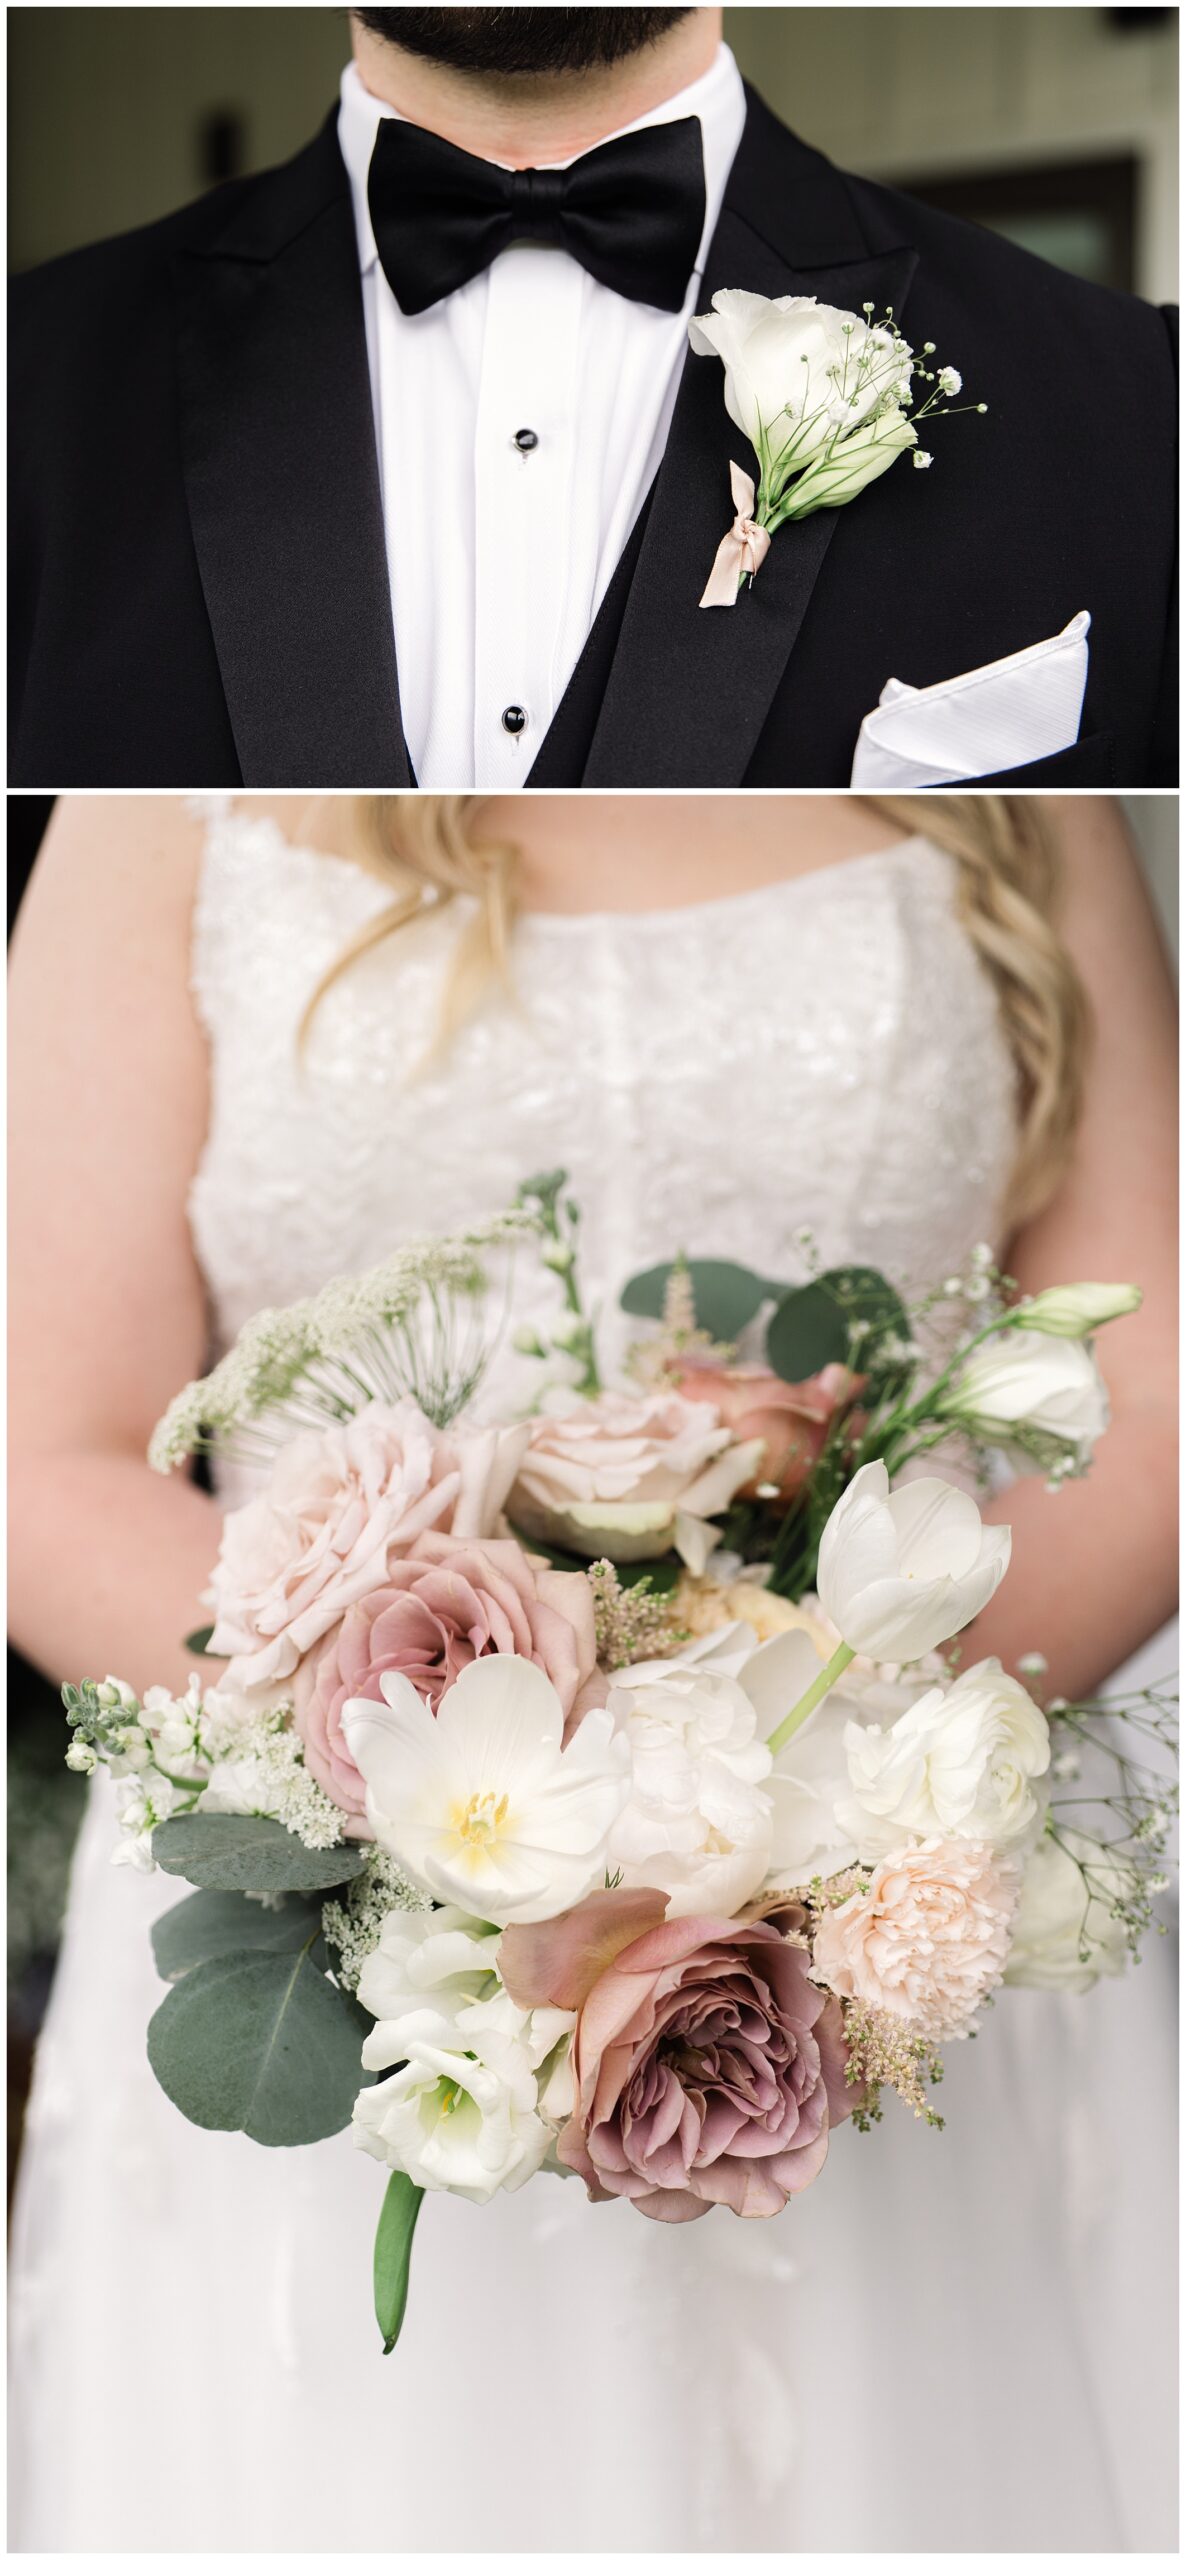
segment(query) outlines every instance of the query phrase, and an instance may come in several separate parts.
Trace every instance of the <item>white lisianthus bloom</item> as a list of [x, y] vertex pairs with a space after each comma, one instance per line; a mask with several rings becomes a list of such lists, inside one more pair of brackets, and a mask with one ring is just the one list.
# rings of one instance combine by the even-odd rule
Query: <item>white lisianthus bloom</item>
[[[780, 511], [788, 520], [800, 519], [824, 507], [836, 508], [854, 500], [869, 484], [888, 470], [901, 453], [917, 446], [917, 430], [908, 416], [892, 406], [818, 455], [795, 482], [792, 492]], [[929, 467], [931, 457], [927, 454], [922, 467]]]
[[367, 1815], [376, 1840], [438, 1899], [497, 1922], [544, 1919], [566, 1910], [604, 1878], [607, 1840], [629, 1790], [630, 1751], [605, 1709], [593, 1709], [564, 1747], [564, 1710], [555, 1689], [540, 1668], [516, 1655], [485, 1655], [466, 1666], [434, 1711], [401, 1673], [381, 1675], [382, 1701], [350, 1699], [342, 1711], [348, 1746], [366, 1781]]
[[1082, 1341], [1012, 1328], [970, 1355], [945, 1391], [942, 1410], [978, 1440], [1007, 1449], [1015, 1466], [1025, 1470], [1042, 1469], [1069, 1457], [1074, 1468], [1083, 1468], [1109, 1419], [1108, 1397], [1090, 1347]]
[[[529, 2053], [494, 2002], [459, 2006], [441, 1996], [438, 2002], [406, 2016], [399, 2027], [375, 2029], [363, 2049], [364, 2063], [371, 2068], [378, 2053], [402, 2066], [394, 2076], [360, 2092], [353, 2108], [356, 2145], [428, 2191], [448, 2190], [480, 2203], [502, 2189], [514, 2191], [542, 2166], [555, 2129], [539, 2115], [537, 2081]], [[513, 2005], [502, 1995], [508, 2014]]]
[[860, 1467], [828, 1520], [821, 1540], [817, 1580], [820, 1603], [846, 1645], [882, 1664], [913, 1661], [954, 1635], [982, 1610], [999, 1585], [1009, 1562], [1011, 1542], [1009, 1527], [985, 1525], [972, 1498], [940, 1478], [920, 1478], [891, 1489], [886, 1465], [878, 1460]]
[[767, 297], [739, 290], [724, 290], [713, 296], [712, 311], [689, 320], [689, 338], [694, 353], [719, 357], [725, 369], [725, 401], [728, 414], [770, 464], [773, 477], [804, 468], [836, 438], [860, 426], [888, 396], [898, 405], [908, 400], [913, 359], [909, 348], [885, 329], [809, 297]]
[[[631, 1748], [631, 1792], [609, 1838], [608, 1863], [630, 1887], [649, 1886], [668, 1893], [668, 1919], [699, 1912], [733, 1916], [759, 1887], [767, 1871], [773, 1812], [762, 1786], [772, 1767], [769, 1751], [756, 1737], [755, 1707], [740, 1678], [712, 1663], [721, 1650], [721, 1631], [672, 1659], [635, 1662], [612, 1678], [607, 1702]], [[745, 1653], [755, 1650], [752, 1628], [730, 1629], [743, 1677]]]
[[1018, 1327], [1053, 1336], [1081, 1337], [1101, 1325], [1138, 1310], [1142, 1302], [1142, 1292], [1133, 1284], [1078, 1283], [1049, 1288], [1016, 1307], [1013, 1320]]
[[188, 1810], [190, 1797], [166, 1775], [150, 1772], [117, 1779], [115, 1790], [117, 1820], [123, 1836], [112, 1855], [111, 1864], [118, 1866], [126, 1865], [144, 1873], [153, 1872], [156, 1863], [152, 1847], [152, 1834], [158, 1824], [176, 1812]]
[[453, 1907], [427, 1913], [392, 1912], [385, 1918], [379, 1944], [363, 1964], [358, 1997], [378, 2019], [362, 2050], [365, 2067], [397, 2075], [359, 2093], [354, 2112], [355, 2143], [427, 2189], [447, 2189], [482, 2203], [501, 2188], [513, 2190], [544, 2164], [557, 2130], [556, 2100], [568, 2097], [567, 2052], [575, 2017], [557, 2008], [518, 2009], [502, 1987], [497, 1968], [499, 1933]]
[[1085, 1992], [1103, 1975], [1117, 1975], [1124, 1970], [1129, 1946], [1124, 1925], [1114, 1914], [1113, 1903], [1132, 1891], [1132, 1869], [1097, 1840], [1067, 1828], [1060, 1839], [1045, 1834], [1039, 1838], [1023, 1869], [1021, 1893], [1004, 1980], [1007, 1985], [1047, 1990]]
[[848, 1723], [844, 1736], [849, 1785], [857, 1813], [852, 1829], [864, 1850], [893, 1848], [909, 1837], [961, 1838], [996, 1845], [1019, 1842], [1040, 1816], [1041, 1801], [1032, 1784], [1050, 1767], [1050, 1742], [1048, 1722], [1023, 1687], [994, 1658], [974, 1666], [951, 1685], [930, 1688], [889, 1725]]

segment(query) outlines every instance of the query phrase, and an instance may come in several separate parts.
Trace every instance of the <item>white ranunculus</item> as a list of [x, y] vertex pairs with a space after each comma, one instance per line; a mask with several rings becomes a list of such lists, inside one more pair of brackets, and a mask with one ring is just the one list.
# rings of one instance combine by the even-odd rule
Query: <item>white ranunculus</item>
[[531, 1441], [507, 1504], [508, 1515], [525, 1536], [581, 1554], [620, 1563], [658, 1556], [675, 1547], [694, 1571], [701, 1571], [716, 1533], [706, 1525], [714, 1515], [724, 1512], [761, 1457], [762, 1441], [736, 1442], [711, 1405], [668, 1392], [645, 1396], [608, 1392], [592, 1397], [558, 1390], [534, 1420]]
[[689, 321], [689, 340], [695, 353], [720, 357], [725, 369], [725, 401], [729, 415], [761, 454], [764, 441], [776, 477], [809, 463], [840, 433], [859, 427], [888, 395], [897, 403], [908, 397], [912, 364], [911, 350], [884, 328], [870, 328], [862, 318], [807, 297], [769, 297], [727, 289], [713, 296], [712, 310]]
[[[1010, 1953], [1004, 1974], [1006, 1985], [1039, 1989], [1085, 1991], [1104, 1974], [1115, 1975], [1124, 1970], [1128, 1949], [1123, 1923], [1113, 1915], [1112, 1902], [1132, 1890], [1132, 1871], [1101, 1843], [1068, 1828], [1062, 1835], [1068, 1846], [1048, 1834], [1040, 1837], [1025, 1864]], [[1083, 1872], [1083, 1865], [1090, 1871], [1091, 1892]]]
[[1085, 1464], [1109, 1420], [1107, 1395], [1090, 1347], [1083, 1341], [1032, 1331], [1021, 1333], [1012, 1329], [969, 1356], [945, 1392], [943, 1410], [978, 1440], [1006, 1448], [1016, 1466], [1043, 1469], [1061, 1456], [1069, 1456], [1077, 1467]]
[[[917, 1679], [885, 1677], [854, 1663], [784, 1746], [765, 1785], [774, 1813], [767, 1884], [785, 1890], [831, 1876], [860, 1858], [872, 1863], [880, 1854], [880, 1842], [865, 1837], [863, 1821], [850, 1790], [845, 1739], [847, 1727], [897, 1714], [921, 1691]], [[746, 1669], [746, 1684], [757, 1703], [759, 1734], [771, 1733], [817, 1677], [821, 1657], [814, 1641], [804, 1633], [792, 1633], [762, 1646]]]
[[629, 1790], [630, 1751], [606, 1709], [592, 1709], [564, 1747], [564, 1710], [543, 1670], [516, 1655], [486, 1655], [466, 1666], [434, 1711], [401, 1673], [382, 1674], [383, 1701], [353, 1699], [342, 1710], [346, 1741], [366, 1781], [367, 1816], [376, 1839], [439, 1900], [497, 1922], [545, 1919], [568, 1908], [604, 1879], [607, 1840]]
[[[669, 1894], [668, 1918], [697, 1913], [734, 1915], [759, 1887], [767, 1871], [773, 1814], [763, 1784], [771, 1769], [770, 1753], [756, 1737], [755, 1708], [740, 1678], [709, 1664], [720, 1648], [718, 1635], [711, 1635], [670, 1660], [636, 1662], [611, 1678], [608, 1703], [631, 1747], [631, 1789], [609, 1839], [608, 1863], [630, 1887], [650, 1886]], [[734, 1648], [741, 1672], [754, 1644], [752, 1629], [729, 1631], [751, 1643]]]
[[1137, 1310], [1142, 1302], [1142, 1292], [1133, 1284], [1078, 1283], [1049, 1288], [1017, 1306], [1014, 1320], [1018, 1326], [1052, 1336], [1080, 1337], [1108, 1322]]
[[1032, 1784], [1050, 1765], [1048, 1722], [1023, 1687], [992, 1658], [973, 1667], [950, 1686], [932, 1686], [889, 1725], [849, 1723], [845, 1731], [847, 1774], [856, 1812], [853, 1834], [880, 1854], [910, 1837], [961, 1838], [996, 1845], [1020, 1841], [1040, 1816], [1041, 1801]]
[[543, 2165], [555, 2137], [573, 2014], [554, 2008], [520, 2009], [510, 2001], [497, 1972], [498, 1933], [453, 1907], [426, 1913], [393, 1912], [385, 1918], [379, 1945], [363, 1963], [358, 1996], [378, 2020], [362, 2048], [365, 2067], [397, 2074], [360, 2093], [354, 2111], [355, 2143], [426, 2189], [448, 2189], [480, 2203], [502, 2188], [513, 2190]]
[[876, 1460], [859, 1469], [830, 1516], [821, 1539], [817, 1579], [820, 1602], [845, 1644], [881, 1663], [912, 1662], [962, 1629], [987, 1604], [1007, 1569], [1011, 1544], [1009, 1527], [985, 1525], [972, 1498], [940, 1478], [918, 1478], [892, 1489], [885, 1464]]

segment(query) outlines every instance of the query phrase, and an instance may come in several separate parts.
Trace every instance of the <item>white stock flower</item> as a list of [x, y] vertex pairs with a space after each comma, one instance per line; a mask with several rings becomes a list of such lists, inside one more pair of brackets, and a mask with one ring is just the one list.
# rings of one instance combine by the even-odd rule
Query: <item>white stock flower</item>
[[970, 1355], [944, 1393], [943, 1412], [958, 1420], [975, 1439], [1008, 1449], [1014, 1464], [1023, 1468], [1044, 1467], [1063, 1453], [1078, 1467], [1085, 1464], [1109, 1419], [1106, 1391], [1091, 1350], [1086, 1342], [1032, 1330], [1020, 1333], [1012, 1329]]
[[959, 1838], [995, 1845], [1019, 1841], [1040, 1815], [1040, 1800], [1030, 1782], [1046, 1773], [1050, 1759], [1049, 1726], [1023, 1687], [992, 1658], [973, 1667], [950, 1686], [931, 1687], [889, 1725], [848, 1723], [844, 1736], [848, 1777], [857, 1815], [852, 1828], [863, 1852], [894, 1847], [908, 1836]]
[[1054, 1336], [1079, 1337], [1112, 1320], [1136, 1311], [1142, 1303], [1142, 1292], [1133, 1284], [1078, 1283], [1049, 1288], [1028, 1301], [1021, 1301], [1013, 1319], [1019, 1327]]
[[785, 296], [772, 299], [740, 290], [723, 290], [713, 296], [712, 311], [689, 320], [689, 339], [695, 353], [719, 357], [725, 369], [725, 401], [728, 414], [761, 454], [764, 443], [776, 473], [804, 467], [834, 439], [861, 425], [888, 395], [896, 403], [908, 398], [912, 364], [911, 350], [884, 328], [871, 328], [856, 315], [816, 301], [814, 297]]
[[353, 2113], [357, 2145], [427, 2190], [446, 2189], [482, 2203], [501, 2188], [513, 2191], [543, 2165], [556, 2133], [555, 2093], [565, 2094], [565, 2062], [574, 2016], [555, 2008], [520, 2011], [502, 1988], [497, 1969], [498, 1933], [452, 1906], [429, 1913], [392, 1912], [384, 1921], [380, 1941], [361, 1969], [359, 1997], [378, 2019], [362, 2049], [364, 2067], [396, 2075], [360, 2092]]
[[[1128, 1950], [1127, 1932], [1111, 1905], [1132, 1889], [1132, 1868], [1098, 1841], [1067, 1827], [1060, 1840], [1043, 1833], [1026, 1861], [1011, 1947], [1004, 1977], [1007, 1986], [1083, 1992], [1102, 1976], [1123, 1972]], [[1091, 1892], [1083, 1868], [1090, 1870]]]
[[675, 1547], [693, 1570], [701, 1570], [716, 1534], [706, 1524], [725, 1509], [756, 1466], [763, 1444], [759, 1439], [738, 1444], [712, 1405], [668, 1392], [645, 1396], [608, 1392], [592, 1397], [559, 1391], [533, 1422], [531, 1440], [506, 1508], [524, 1536], [617, 1564], [657, 1556]]
[[941, 1478], [919, 1478], [892, 1489], [884, 1463], [876, 1461], [859, 1468], [826, 1524], [820, 1546], [817, 1582], [820, 1603], [846, 1645], [878, 1662], [912, 1662], [956, 1633], [982, 1610], [999, 1585], [1009, 1562], [1011, 1541], [1009, 1527], [984, 1525], [975, 1501]]
[[[770, 1753], [756, 1737], [755, 1707], [744, 1685], [745, 1657], [755, 1650], [753, 1630], [737, 1626], [712, 1634], [671, 1659], [637, 1662], [612, 1677], [607, 1702], [631, 1748], [631, 1792], [610, 1836], [607, 1861], [629, 1887], [651, 1886], [669, 1895], [667, 1918], [699, 1913], [734, 1915], [758, 1888], [767, 1871], [773, 1812], [762, 1786], [771, 1769]], [[740, 1676], [716, 1665], [718, 1660], [734, 1663]]]
[[604, 1709], [593, 1709], [563, 1747], [564, 1712], [558, 1694], [540, 1669], [515, 1655], [486, 1655], [467, 1665], [434, 1711], [401, 1673], [382, 1674], [383, 1702], [354, 1698], [342, 1710], [348, 1747], [366, 1781], [368, 1819], [377, 1841], [440, 1900], [499, 1921], [547, 1919], [568, 1908], [604, 1878], [606, 1843], [629, 1786], [629, 1747]]

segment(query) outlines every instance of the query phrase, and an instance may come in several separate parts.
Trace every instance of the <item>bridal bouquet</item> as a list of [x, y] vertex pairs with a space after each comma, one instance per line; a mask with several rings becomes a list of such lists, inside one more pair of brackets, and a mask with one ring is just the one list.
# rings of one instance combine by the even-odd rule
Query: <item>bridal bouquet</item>
[[[607, 1387], [577, 1271], [577, 1206], [556, 1174], [525, 1185], [517, 1209], [466, 1236], [407, 1249], [377, 1270], [250, 1323], [219, 1367], [174, 1400], [150, 1452], [164, 1470], [202, 1451], [267, 1469], [254, 1496], [228, 1513], [186, 1694], [91, 1680], [65, 1690], [72, 1768], [115, 1773], [122, 1862], [196, 1886], [152, 1930], [156, 1967], [170, 1987], [149, 2027], [148, 2056], [165, 2092], [192, 2122], [278, 2146], [318, 2141], [344, 2128], [389, 2171], [375, 2254], [375, 2305], [387, 2349], [403, 2320], [413, 2226], [426, 2191], [483, 2202], [549, 2168], [662, 2221], [776, 2214], [820, 2173], [834, 2126], [875, 2122], [887, 2087], [930, 2122], [944, 2043], [970, 2035], [1002, 1983], [1080, 1989], [1121, 1966], [1149, 1923], [1168, 1811], [1169, 1703], [1157, 1690], [1088, 1707], [1040, 1702], [1041, 1659], [963, 1661], [952, 1646], [1002, 1581], [1011, 1541], [955, 1483], [918, 1468], [942, 1442], [1061, 1480], [1084, 1469], [1107, 1415], [1089, 1332], [1138, 1304], [1135, 1289], [1077, 1284], [1020, 1300], [987, 1251], [912, 1309], [872, 1269], [817, 1270], [790, 1286], [724, 1263], [676, 1261], [632, 1280], [622, 1299], [639, 1332], [625, 1377]], [[522, 1252], [540, 1253], [562, 1301], [554, 1327], [512, 1335], [546, 1384], [517, 1414], [476, 1410]]]

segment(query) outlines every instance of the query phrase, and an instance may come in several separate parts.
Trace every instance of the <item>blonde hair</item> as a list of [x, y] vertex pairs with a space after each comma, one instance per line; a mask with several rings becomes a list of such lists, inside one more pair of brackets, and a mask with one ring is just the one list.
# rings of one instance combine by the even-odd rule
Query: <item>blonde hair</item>
[[[1087, 1002], [1078, 974], [1056, 930], [1060, 861], [1041, 803], [1024, 797], [927, 794], [924, 835], [957, 864], [959, 917], [994, 985], [1017, 1077], [1018, 1143], [1006, 1210], [1014, 1225], [1036, 1213], [1055, 1193], [1067, 1169], [1082, 1102], [1088, 1027]], [[517, 851], [513, 843], [474, 840], [475, 796], [408, 794], [362, 800], [351, 854], [360, 864], [393, 887], [395, 899], [352, 939], [319, 983], [306, 1010], [302, 1036], [327, 989], [363, 954], [415, 919], [462, 896], [474, 901], [443, 988], [434, 1057], [477, 1008], [494, 980], [511, 991], [511, 939], [517, 908]], [[870, 798], [864, 803], [910, 834], [919, 832], [920, 803], [914, 798]]]

